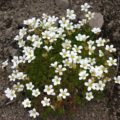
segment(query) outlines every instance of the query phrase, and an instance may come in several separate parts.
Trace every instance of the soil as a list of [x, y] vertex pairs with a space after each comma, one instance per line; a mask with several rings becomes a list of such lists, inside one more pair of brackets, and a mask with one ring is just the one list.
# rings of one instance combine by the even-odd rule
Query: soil
[[[47, 14], [60, 16], [64, 14], [66, 8], [63, 7], [58, 4], [55, 3], [55, 0], [0, 0], [0, 63], [1, 63], [7, 58], [15, 54], [16, 53], [16, 49], [14, 46], [13, 38], [17, 33], [20, 26], [23, 20], [33, 17], [41, 17], [42, 12], [43, 13], [47, 13]], [[78, 111], [79, 112], [76, 112], [74, 116], [70, 117], [69, 115], [65, 115], [57, 118], [48, 118], [48, 120], [102, 120], [120, 120], [120, 85], [115, 85], [113, 86], [109, 85], [108, 89], [108, 93], [112, 93], [113, 94], [108, 94], [104, 99], [97, 101], [93, 100], [92, 102], [87, 103], [84, 107], [80, 107]], [[93, 11], [98, 12], [100, 12], [104, 17], [104, 24], [102, 28], [103, 33], [103, 37], [110, 38], [111, 42], [114, 44], [118, 51], [116, 57], [120, 56], [120, 0], [70, 0], [72, 4], [69, 6], [73, 9], [78, 13], [79, 13], [80, 7], [81, 4], [86, 2], [90, 3], [93, 7]], [[27, 111], [23, 109], [23, 108], [20, 104], [20, 100], [18, 101], [9, 102], [5, 97], [4, 95], [4, 91], [10, 84], [8, 79], [7, 76], [8, 73], [0, 68], [0, 120], [31, 120], [28, 115]]]

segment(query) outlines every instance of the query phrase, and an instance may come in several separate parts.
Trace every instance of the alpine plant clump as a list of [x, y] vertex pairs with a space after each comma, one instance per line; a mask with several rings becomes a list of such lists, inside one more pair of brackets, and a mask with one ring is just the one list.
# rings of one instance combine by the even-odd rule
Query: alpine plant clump
[[[23, 96], [22, 104], [24, 108], [28, 108], [30, 116], [34, 118], [42, 114], [41, 109], [45, 110], [46, 112], [47, 108], [52, 109], [55, 111], [61, 108], [65, 109], [67, 106], [71, 106], [77, 103], [81, 99], [89, 101], [96, 97], [100, 92], [104, 90], [107, 83], [112, 80], [115, 75], [115, 67], [117, 64], [117, 60], [113, 58], [113, 54], [116, 50], [113, 45], [110, 45], [109, 40], [100, 37], [101, 28], [91, 28], [88, 23], [94, 17], [94, 13], [89, 10], [91, 6], [86, 3], [83, 5], [81, 5], [81, 9], [85, 14], [84, 19], [76, 21], [76, 15], [74, 10], [67, 9], [66, 17], [59, 18], [54, 16], [50, 16], [43, 14], [41, 19], [33, 18], [23, 21], [24, 27], [19, 30], [19, 34], [13, 39], [18, 43], [19, 49], [18, 56], [13, 56], [12, 60], [7, 60], [3, 62], [2, 67], [5, 68], [10, 63], [12, 63], [11, 68], [12, 73], [8, 76], [10, 81], [14, 83], [12, 87], [6, 89], [5, 92], [6, 96], [11, 100], [17, 97]], [[115, 77], [115, 83], [120, 84], [120, 79]]]

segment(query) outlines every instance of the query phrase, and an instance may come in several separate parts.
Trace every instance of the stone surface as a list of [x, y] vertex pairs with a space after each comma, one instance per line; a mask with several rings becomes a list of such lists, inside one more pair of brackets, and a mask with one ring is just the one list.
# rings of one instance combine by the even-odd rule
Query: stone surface
[[62, 8], [66, 9], [70, 7], [70, 1], [72, 0], [55, 0], [56, 5], [60, 8]]
[[102, 14], [100, 13], [95, 13], [95, 16], [89, 23], [92, 28], [97, 27], [101, 28], [102, 27], [104, 23], [104, 19]]

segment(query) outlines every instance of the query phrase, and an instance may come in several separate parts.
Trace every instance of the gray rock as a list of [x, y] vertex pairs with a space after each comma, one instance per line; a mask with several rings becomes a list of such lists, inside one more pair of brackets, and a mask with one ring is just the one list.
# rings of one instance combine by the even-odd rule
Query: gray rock
[[66, 9], [70, 7], [70, 0], [55, 0], [56, 5], [60, 8], [62, 8]]
[[16, 55], [18, 50], [13, 48], [14, 47], [9, 46], [8, 49], [9, 53], [11, 56], [15, 56]]
[[104, 23], [104, 19], [102, 14], [100, 13], [95, 13], [95, 17], [91, 20], [90, 20], [89, 24], [92, 28], [97, 27], [101, 28], [102, 27]]
[[1, 108], [4, 104], [5, 106], [5, 103], [7, 100], [6, 96], [4, 94], [0, 93], [0, 106]]

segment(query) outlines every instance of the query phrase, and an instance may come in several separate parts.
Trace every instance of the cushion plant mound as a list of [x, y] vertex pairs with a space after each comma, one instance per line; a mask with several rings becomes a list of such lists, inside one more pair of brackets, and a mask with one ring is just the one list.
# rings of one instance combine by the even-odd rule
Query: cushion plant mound
[[[13, 56], [13, 60], [8, 60], [3, 63], [3, 68], [7, 66], [8, 62], [12, 62], [12, 67], [11, 65], [12, 72], [9, 76], [9, 78], [14, 84], [11, 88], [7, 88], [5, 91], [6, 95], [11, 101], [19, 95], [20, 98], [20, 91], [24, 99], [22, 102], [23, 108], [28, 108], [30, 116], [34, 118], [42, 114], [42, 112], [47, 110], [52, 109], [55, 111], [62, 109], [63, 110], [73, 108], [73, 106], [85, 100], [89, 101], [96, 97], [104, 90], [106, 85], [114, 76], [115, 71], [115, 67], [117, 64], [117, 60], [113, 58], [113, 54], [116, 50], [113, 46], [109, 44], [109, 40], [104, 38], [100, 37], [101, 29], [99, 28], [91, 28], [88, 23], [94, 17], [94, 13], [90, 11], [90, 6], [86, 3], [83, 5], [81, 5], [81, 9], [85, 14], [85, 18], [76, 22], [76, 15], [73, 10], [67, 9], [67, 13], [65, 17], [60, 18], [53, 16], [49, 16], [45, 14], [42, 15], [42, 18], [39, 19], [33, 18], [23, 21], [24, 27], [19, 30], [19, 34], [13, 39], [18, 43], [19, 49], [19, 56]], [[41, 113], [41, 106], [44, 106]]]

